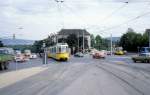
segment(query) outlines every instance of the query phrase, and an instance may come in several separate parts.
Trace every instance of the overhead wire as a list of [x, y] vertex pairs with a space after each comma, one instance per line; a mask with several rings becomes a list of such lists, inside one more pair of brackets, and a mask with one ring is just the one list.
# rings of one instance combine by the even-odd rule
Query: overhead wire
[[85, 29], [88, 24], [86, 20], [82, 17], [77, 14], [75, 10], [70, 7], [66, 4], [64, 2], [64, 8], [65, 6], [67, 10], [68, 8], [68, 12], [69, 10], [71, 14], [72, 13], [76, 18], [77, 16], [79, 20], [80, 19], [82, 22], [83, 24], [84, 22], [84, 27]]
[[[76, 16], [78, 16], [81, 21], [84, 22], [85, 25], [86, 26], [85, 29], [90, 29], [90, 27], [94, 28], [92, 26], [95, 26], [95, 25], [90, 26], [88, 25], [87, 21], [83, 18], [81, 16], [79, 17], [79, 15], [76, 14], [76, 12], [73, 9], [69, 7], [66, 4], [64, 4], [67, 9], [69, 9], [69, 11]], [[129, 0], [123, 3], [125, 3], [124, 5], [118, 8], [117, 9], [103, 19], [103, 21], [106, 21], [111, 18], [112, 15], [112, 16], [117, 13], [117, 12], [124, 8], [128, 5]], [[88, 26], [89, 26], [89, 27]], [[101, 30], [102, 31], [102, 30]], [[104, 32], [104, 31], [103, 31]]]
[[[115, 14], [119, 11], [127, 6], [129, 2], [129, 0], [125, 2], [123, 2], [124, 4], [123, 5], [112, 12], [105, 17], [103, 19], [101, 22], [106, 22], [102, 24], [104, 24]], [[95, 25], [90, 26], [93, 27]], [[89, 28], [90, 28], [90, 27], [89, 26]]]
[[[76, 11], [64, 3], [65, 6], [63, 6], [67, 8], [65, 9], [68, 9], [70, 12], [71, 13], [76, 17], [78, 17], [78, 19], [80, 19], [84, 24], [84, 29], [88, 29], [88, 25], [89, 26], [87, 21], [81, 16], [78, 15]], [[104, 31], [104, 33], [105, 33], [105, 32]]]
[[[144, 13], [135, 17], [120, 24], [112, 27], [101, 30], [101, 32], [105, 33], [104, 32], [115, 28], [121, 27], [120, 26], [128, 23], [140, 18], [146, 15], [150, 14], [150, 12], [146, 12], [148, 13]], [[76, 13], [72, 8], [68, 6], [64, 3], [65, 6], [63, 7], [65, 7], [74, 15], [78, 17], [79, 17], [80, 20], [84, 22], [83, 23], [86, 25], [84, 26], [88, 26], [88, 24], [85, 19], [78, 15]], [[111, 17], [115, 14], [122, 9], [126, 7], [129, 2], [129, 0], [126, 2], [124, 2], [125, 4], [117, 9], [107, 16], [105, 17], [105, 21], [109, 19], [111, 18], [109, 17]], [[86, 29], [89, 29], [89, 27], [86, 27]], [[97, 27], [97, 29], [98, 29], [98, 28]], [[106, 33], [107, 33], [108, 32], [106, 32]]]
[[[111, 30], [117, 28], [118, 28], [123, 25], [126, 24], [127, 24], [138, 19], [143, 17], [149, 14], [150, 14], [150, 12], [143, 13], [143, 10], [141, 15], [141, 12], [140, 15], [137, 16], [122, 23], [117, 25], [103, 30], [103, 32], [106, 31]], [[148, 5], [150, 5], [149, 3]]]

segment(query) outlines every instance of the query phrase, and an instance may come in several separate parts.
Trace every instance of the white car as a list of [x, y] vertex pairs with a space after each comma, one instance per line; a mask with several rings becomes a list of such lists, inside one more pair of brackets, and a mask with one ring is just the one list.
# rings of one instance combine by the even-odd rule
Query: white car
[[37, 55], [33, 53], [33, 54], [30, 55], [31, 60], [32, 59], [36, 59], [37, 57]]
[[22, 55], [16, 55], [14, 59], [15, 59], [16, 62], [24, 62], [25, 61], [25, 57]]

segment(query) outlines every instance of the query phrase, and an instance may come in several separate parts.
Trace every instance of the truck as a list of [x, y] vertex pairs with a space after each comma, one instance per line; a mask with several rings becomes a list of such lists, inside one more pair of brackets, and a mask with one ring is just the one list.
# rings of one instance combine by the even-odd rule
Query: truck
[[9, 66], [9, 62], [13, 60], [13, 55], [14, 53], [12, 48], [8, 48], [4, 47], [2, 48], [0, 48], [0, 70], [7, 70]]

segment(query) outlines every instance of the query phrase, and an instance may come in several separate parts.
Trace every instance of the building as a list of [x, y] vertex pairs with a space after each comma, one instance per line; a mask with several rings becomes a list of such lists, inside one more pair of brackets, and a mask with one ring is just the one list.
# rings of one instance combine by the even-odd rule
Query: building
[[91, 47], [91, 44], [90, 33], [88, 32], [84, 29], [63, 29], [59, 31], [57, 37], [59, 39], [63, 38], [67, 38], [70, 34], [74, 34], [78, 37], [83, 37], [84, 34], [84, 38], [86, 38], [87, 39], [89, 48]]

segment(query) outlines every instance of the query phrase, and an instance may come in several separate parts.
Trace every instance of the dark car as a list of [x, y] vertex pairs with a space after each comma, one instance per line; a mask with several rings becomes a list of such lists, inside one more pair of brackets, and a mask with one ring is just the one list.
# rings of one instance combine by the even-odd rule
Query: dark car
[[77, 52], [77, 53], [73, 55], [76, 57], [84, 57], [83, 53], [81, 52]]

